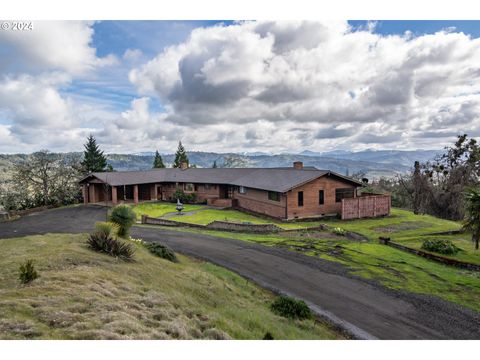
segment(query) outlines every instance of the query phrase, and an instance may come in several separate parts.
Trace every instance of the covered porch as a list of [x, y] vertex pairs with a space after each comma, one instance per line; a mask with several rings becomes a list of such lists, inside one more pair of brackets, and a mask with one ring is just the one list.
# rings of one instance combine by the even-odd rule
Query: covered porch
[[161, 195], [160, 185], [156, 184], [137, 184], [114, 186], [109, 185], [105, 183], [100, 183], [90, 182], [83, 185], [82, 189], [84, 204], [99, 203], [115, 205], [122, 203], [132, 203], [136, 204], [145, 201], [156, 201]]

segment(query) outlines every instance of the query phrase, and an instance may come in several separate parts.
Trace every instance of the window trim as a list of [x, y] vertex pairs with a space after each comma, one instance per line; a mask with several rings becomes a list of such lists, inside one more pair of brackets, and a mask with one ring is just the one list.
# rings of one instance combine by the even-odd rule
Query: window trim
[[281, 194], [278, 192], [272, 191], [268, 191], [267, 198], [268, 196], [268, 200], [273, 201], [280, 202], [281, 198]]
[[297, 206], [299, 207], [303, 207], [304, 205], [304, 192], [302, 191], [298, 191], [297, 194]]
[[246, 194], [247, 192], [247, 191], [246, 187], [243, 186], [239, 186], [238, 192], [240, 193], [238, 194]]

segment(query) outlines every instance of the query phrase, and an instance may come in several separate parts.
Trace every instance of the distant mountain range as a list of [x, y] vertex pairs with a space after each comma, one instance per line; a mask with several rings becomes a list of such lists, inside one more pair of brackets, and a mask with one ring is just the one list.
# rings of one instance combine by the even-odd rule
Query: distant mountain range
[[[200, 167], [212, 167], [215, 160], [218, 167], [279, 167], [292, 166], [293, 161], [302, 161], [305, 166], [312, 166], [322, 169], [328, 169], [343, 174], [351, 175], [356, 172], [363, 171], [369, 178], [377, 178], [382, 176], [389, 177], [409, 171], [416, 160], [424, 162], [432, 159], [443, 152], [438, 150], [414, 150], [410, 151], [388, 150], [368, 150], [356, 152], [342, 151], [320, 152], [304, 151], [298, 154], [232, 153], [188, 152], [190, 163]], [[153, 162], [153, 153], [143, 153], [139, 154], [108, 154], [108, 162], [117, 170], [143, 170], [150, 169]], [[162, 156], [167, 166], [173, 164], [174, 154], [164, 154]]]
[[[305, 166], [312, 166], [322, 169], [328, 169], [338, 173], [351, 175], [362, 170], [368, 178], [390, 177], [409, 171], [416, 160], [423, 162], [431, 160], [443, 152], [439, 150], [414, 150], [410, 151], [388, 150], [367, 150], [358, 152], [340, 151], [320, 152], [304, 151], [298, 154], [233, 153], [193, 152], [188, 152], [190, 164], [194, 164], [198, 167], [212, 167], [215, 160], [218, 167], [290, 167], [294, 161], [302, 161]], [[116, 171], [146, 170], [152, 168], [154, 152], [143, 152], [138, 154], [108, 154], [107, 159]], [[0, 180], [7, 177], [11, 170], [11, 164], [26, 157], [26, 154], [0, 154]], [[164, 154], [162, 156], [167, 166], [171, 166], [174, 159], [174, 154]]]

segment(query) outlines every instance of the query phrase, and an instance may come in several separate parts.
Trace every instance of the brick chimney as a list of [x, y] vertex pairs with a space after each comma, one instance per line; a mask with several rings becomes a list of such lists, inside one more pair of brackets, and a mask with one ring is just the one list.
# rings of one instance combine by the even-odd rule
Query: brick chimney
[[180, 165], [180, 169], [184, 170], [188, 168], [188, 163], [186, 162], [181, 162]]
[[303, 168], [303, 162], [299, 161], [295, 161], [293, 164], [294, 169], [298, 170], [302, 170]]

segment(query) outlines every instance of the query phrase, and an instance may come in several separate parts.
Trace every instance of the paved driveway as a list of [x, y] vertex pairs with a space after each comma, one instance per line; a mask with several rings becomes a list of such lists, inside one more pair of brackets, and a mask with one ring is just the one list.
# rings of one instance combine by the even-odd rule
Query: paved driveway
[[[232, 270], [266, 288], [303, 299], [317, 312], [361, 338], [405, 339], [480, 339], [480, 314], [468, 310], [435, 298], [390, 290], [372, 283], [350, 276], [342, 265], [292, 252], [237, 240], [220, 238], [206, 235], [168, 230], [151, 227], [135, 227], [132, 232], [132, 236], [142, 238], [147, 241], [160, 241], [168, 245], [178, 252], [204, 259]], [[105, 208], [89, 206], [79, 207], [56, 209], [30, 215], [15, 221], [0, 224], [0, 239], [4, 238], [51, 232], [89, 232], [93, 227], [93, 222], [105, 219]]]

